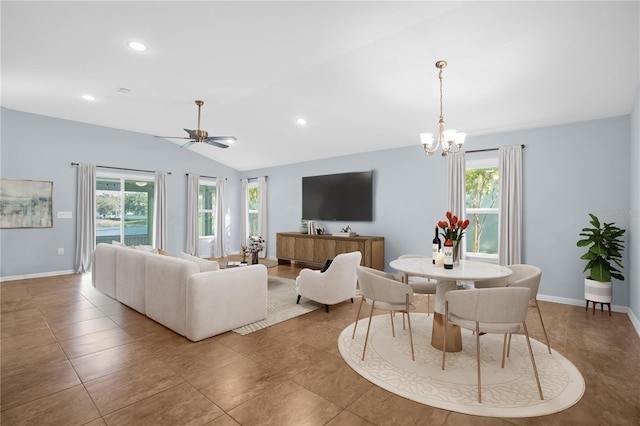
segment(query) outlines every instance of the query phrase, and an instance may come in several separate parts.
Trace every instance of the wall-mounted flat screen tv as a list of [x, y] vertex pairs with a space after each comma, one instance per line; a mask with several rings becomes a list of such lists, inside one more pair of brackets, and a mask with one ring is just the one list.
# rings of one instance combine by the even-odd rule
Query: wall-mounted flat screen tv
[[373, 221], [373, 171], [362, 171], [325, 175], [302, 177], [302, 218], [309, 220], [350, 221]]

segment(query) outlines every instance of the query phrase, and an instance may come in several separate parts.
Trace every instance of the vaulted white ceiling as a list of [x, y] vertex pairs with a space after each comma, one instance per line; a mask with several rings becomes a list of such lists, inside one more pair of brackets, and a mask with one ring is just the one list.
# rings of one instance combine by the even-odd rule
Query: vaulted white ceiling
[[[236, 135], [238, 143], [226, 150], [202, 144], [189, 148], [240, 171], [349, 154], [419, 144], [419, 132], [436, 132], [439, 110], [436, 60], [445, 59], [449, 65], [444, 71], [444, 117], [448, 127], [467, 131], [469, 150], [476, 135], [629, 114], [639, 79], [639, 5], [638, 1], [611, 2], [426, 2], [339, 2], [272, 2], [164, 1], [0, 2], [2, 26], [2, 107], [153, 135], [186, 136], [183, 128], [196, 129], [196, 99], [204, 100], [201, 127], [213, 135]], [[139, 53], [126, 46], [132, 39], [145, 43], [149, 50]], [[298, 116], [308, 119], [305, 128], [295, 124]], [[94, 94], [95, 102], [81, 99], [84, 93]], [[173, 140], [177, 149], [185, 141]]]

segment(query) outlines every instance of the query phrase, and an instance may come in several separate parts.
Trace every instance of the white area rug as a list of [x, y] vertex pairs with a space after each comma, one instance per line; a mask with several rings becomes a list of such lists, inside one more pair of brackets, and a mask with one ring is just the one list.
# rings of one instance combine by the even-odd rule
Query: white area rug
[[477, 383], [475, 338], [471, 332], [462, 329], [463, 352], [446, 353], [446, 370], [441, 370], [442, 352], [430, 346], [433, 315], [411, 314], [415, 355], [416, 360], [412, 362], [408, 331], [402, 329], [402, 314], [395, 315], [396, 338], [392, 337], [389, 313], [373, 316], [365, 360], [361, 359], [368, 320], [368, 316], [359, 321], [354, 340], [352, 336], [354, 323], [347, 327], [339, 336], [338, 345], [341, 354], [350, 367], [371, 382], [393, 393], [417, 402], [443, 409], [472, 415], [513, 418], [543, 416], [564, 410], [578, 402], [584, 393], [585, 385], [582, 375], [574, 365], [552, 348], [552, 355], [548, 353], [546, 345], [533, 339], [531, 341], [545, 400], [540, 400], [524, 335], [513, 335], [510, 356], [505, 363], [505, 368], [501, 369], [502, 336], [490, 334], [481, 336], [482, 403], [477, 403]]
[[295, 287], [295, 280], [273, 276], [268, 276], [268, 295], [267, 318], [263, 320], [232, 330], [240, 335], [245, 335], [315, 310], [324, 306], [320, 304], [305, 298], [301, 299], [299, 304], [296, 304], [297, 294]]

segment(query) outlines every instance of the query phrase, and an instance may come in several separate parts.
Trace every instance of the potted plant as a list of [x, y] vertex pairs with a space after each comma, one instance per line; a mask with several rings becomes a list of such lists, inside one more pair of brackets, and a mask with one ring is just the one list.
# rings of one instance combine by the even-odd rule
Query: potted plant
[[299, 230], [301, 234], [307, 234], [308, 232], [308, 224], [306, 220], [305, 219], [301, 219], [301, 222]]
[[592, 227], [583, 228], [579, 235], [584, 237], [577, 242], [578, 247], [588, 247], [588, 251], [580, 257], [587, 262], [583, 272], [589, 271], [589, 275], [585, 279], [585, 297], [588, 306], [589, 301], [610, 305], [612, 292], [611, 279], [615, 278], [623, 282], [624, 278], [619, 268], [623, 268], [621, 262], [624, 245], [621, 237], [626, 231], [618, 227], [613, 223], [601, 223], [595, 215], [589, 213], [591, 218], [590, 223]]

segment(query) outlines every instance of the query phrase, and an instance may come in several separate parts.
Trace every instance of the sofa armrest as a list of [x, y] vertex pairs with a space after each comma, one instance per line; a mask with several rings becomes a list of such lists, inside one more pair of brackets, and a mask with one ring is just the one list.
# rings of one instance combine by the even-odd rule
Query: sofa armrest
[[186, 337], [193, 341], [197, 341], [267, 318], [267, 268], [263, 265], [258, 264], [244, 267], [224, 269], [194, 274], [189, 277], [187, 285], [186, 304]]
[[100, 243], [96, 247], [92, 254], [92, 284], [96, 289], [117, 300], [116, 282], [117, 260], [117, 253], [124, 248], [112, 244]]

